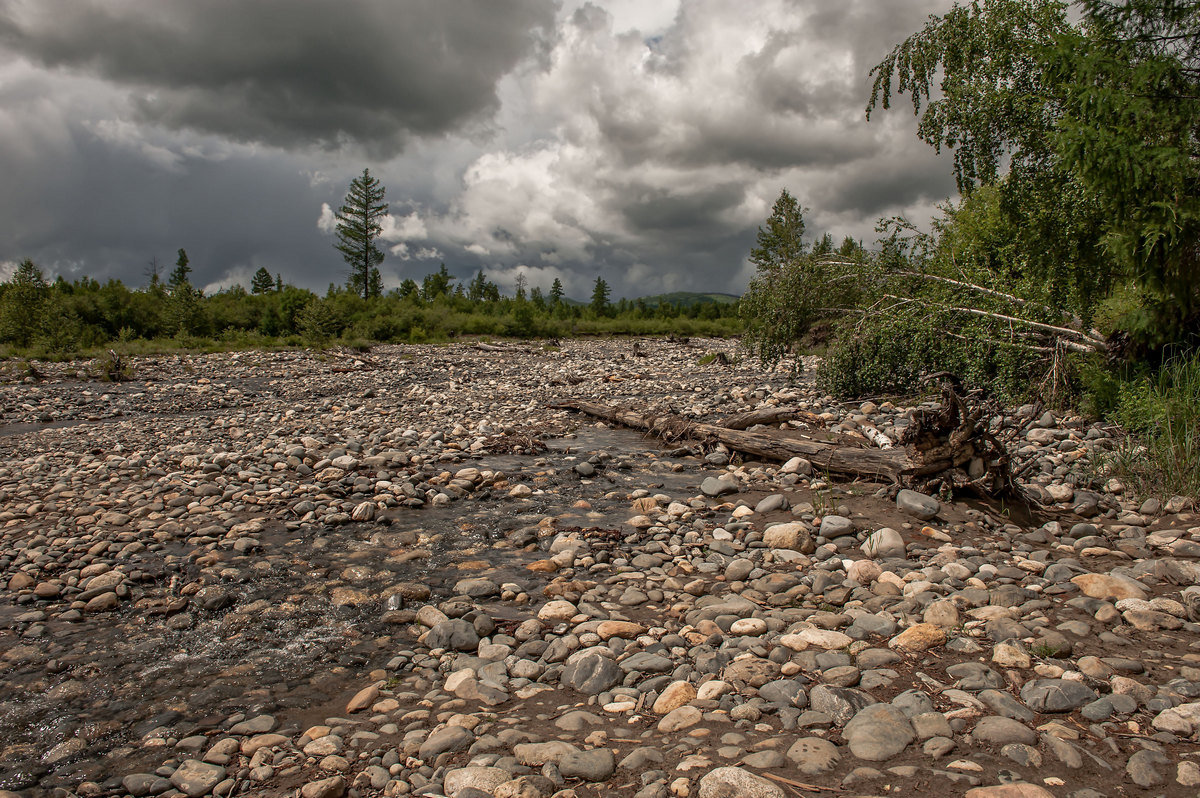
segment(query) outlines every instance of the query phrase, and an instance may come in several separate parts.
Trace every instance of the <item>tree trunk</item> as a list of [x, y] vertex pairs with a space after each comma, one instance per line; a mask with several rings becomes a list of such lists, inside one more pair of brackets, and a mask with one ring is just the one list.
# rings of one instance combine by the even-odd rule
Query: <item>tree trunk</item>
[[[867, 448], [788, 437], [775, 432], [750, 432], [717, 425], [693, 422], [673, 414], [652, 414], [592, 401], [574, 400], [555, 403], [553, 407], [578, 411], [632, 428], [643, 430], [669, 442], [687, 438], [717, 442], [742, 453], [773, 461], [785, 461], [795, 457], [805, 458], [818, 468], [838, 475], [886, 480], [898, 484], [906, 478], [930, 477], [963, 467], [977, 456], [983, 457], [988, 468], [985, 480], [956, 479], [958, 486], [969, 485], [985, 493], [1006, 492], [1013, 488], [1009, 474], [1007, 453], [979, 422], [983, 411], [969, 409], [957, 395], [947, 389], [943, 410], [917, 413], [898, 446], [888, 449]], [[741, 414], [730, 419], [736, 423], [749, 414]]]

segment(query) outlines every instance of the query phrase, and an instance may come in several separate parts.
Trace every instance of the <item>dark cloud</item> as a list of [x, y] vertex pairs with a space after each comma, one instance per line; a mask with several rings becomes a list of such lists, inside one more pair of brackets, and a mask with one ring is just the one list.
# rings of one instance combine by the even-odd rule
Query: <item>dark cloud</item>
[[720, 215], [741, 203], [745, 193], [745, 185], [738, 183], [727, 183], [696, 190], [674, 193], [662, 187], [627, 187], [620, 210], [635, 230], [650, 233], [677, 235], [722, 226]]
[[585, 300], [598, 273], [618, 296], [672, 290], [743, 290], [754, 233], [784, 186], [811, 209], [809, 230], [872, 240], [876, 217], [904, 212], [919, 216], [954, 190], [949, 167], [917, 139], [906, 108], [864, 121], [870, 67], [945, 0], [756, 0], [752, 8], [734, 0], [687, 0], [655, 13], [651, 32], [637, 29], [647, 4], [572, 0], [411, 0], [0, 0], [0, 244], [0, 266], [30, 256], [52, 272], [142, 282], [146, 260], [173, 263], [178, 247], [187, 248], [199, 284], [245, 283], [259, 265], [318, 291], [346, 277], [321, 210], [339, 206], [350, 180], [366, 166], [383, 180], [396, 222], [389, 232], [385, 279], [420, 278], [444, 259], [451, 272], [467, 278], [481, 268], [509, 287], [519, 272], [541, 288], [561, 276], [569, 294]]
[[311, 145], [327, 148], [357, 142], [376, 154], [394, 154], [413, 136], [441, 135], [483, 120], [497, 108], [496, 83], [551, 32], [554, 8], [551, 0], [463, 1], [325, 0], [154, 0], [148, 3], [126, 0], [8, 0], [0, 3], [0, 45], [44, 65], [99, 76], [128, 89], [139, 118], [172, 128], [210, 132], [242, 141], [292, 147]]

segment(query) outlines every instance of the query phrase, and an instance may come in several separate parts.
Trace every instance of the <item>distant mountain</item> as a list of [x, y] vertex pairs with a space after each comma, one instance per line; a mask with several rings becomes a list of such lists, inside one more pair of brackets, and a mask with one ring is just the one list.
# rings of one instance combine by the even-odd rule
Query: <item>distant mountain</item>
[[687, 307], [702, 304], [731, 304], [738, 301], [740, 297], [732, 294], [720, 293], [675, 292], [664, 294], [641, 297], [647, 306], [657, 306], [661, 304], [677, 305]]

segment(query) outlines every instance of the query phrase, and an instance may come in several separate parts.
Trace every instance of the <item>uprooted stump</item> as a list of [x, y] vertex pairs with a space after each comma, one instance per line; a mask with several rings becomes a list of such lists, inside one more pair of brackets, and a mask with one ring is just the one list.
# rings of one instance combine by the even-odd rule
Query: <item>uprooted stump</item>
[[1011, 456], [993, 427], [993, 419], [1003, 418], [994, 406], [980, 400], [977, 394], [960, 395], [949, 382], [944, 382], [941, 408], [918, 410], [897, 445], [886, 450], [854, 444], [824, 442], [783, 435], [776, 431], [755, 431], [695, 422], [674, 414], [640, 412], [631, 408], [583, 400], [555, 402], [552, 407], [579, 411], [608, 421], [644, 431], [667, 442], [689, 439], [707, 443], [719, 443], [744, 454], [779, 462], [802, 456], [820, 469], [842, 476], [885, 480], [897, 485], [906, 484], [929, 489], [965, 489], [989, 496], [1013, 495], [1018, 492], [1010, 471]]

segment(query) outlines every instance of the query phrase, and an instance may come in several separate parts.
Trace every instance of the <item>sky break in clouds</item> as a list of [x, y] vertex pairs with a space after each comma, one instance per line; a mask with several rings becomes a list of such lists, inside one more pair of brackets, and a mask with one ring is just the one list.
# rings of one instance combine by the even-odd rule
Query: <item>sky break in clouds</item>
[[902, 212], [921, 222], [954, 190], [949, 166], [914, 137], [915, 121], [903, 106], [865, 122], [869, 69], [945, 1], [789, 0], [654, 2], [367, 0], [209, 0], [0, 0], [0, 220], [0, 265], [31, 257], [49, 273], [142, 283], [150, 258], [173, 264], [177, 248], [187, 248], [197, 283], [211, 290], [247, 280], [260, 265], [314, 290], [345, 281], [345, 266], [332, 246], [332, 216], [353, 177], [367, 165], [386, 187], [392, 214], [384, 228], [386, 284], [435, 271], [442, 260], [460, 278], [482, 269], [504, 287], [523, 271], [532, 287], [562, 279], [569, 295], [585, 298], [598, 274], [622, 297], [680, 290], [741, 292], [753, 271], [746, 260], [755, 232], [784, 186], [808, 208], [808, 230], [875, 241], [875, 220]]

